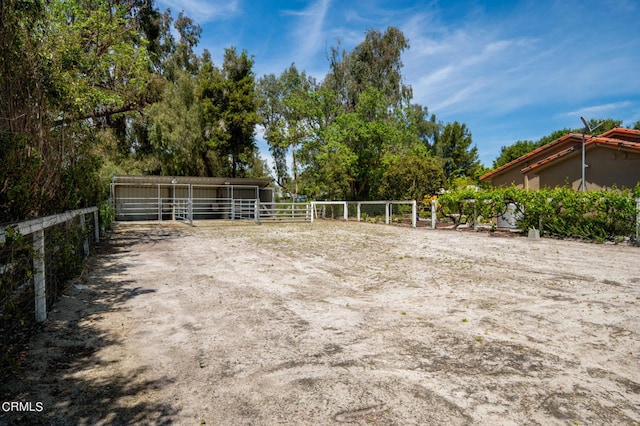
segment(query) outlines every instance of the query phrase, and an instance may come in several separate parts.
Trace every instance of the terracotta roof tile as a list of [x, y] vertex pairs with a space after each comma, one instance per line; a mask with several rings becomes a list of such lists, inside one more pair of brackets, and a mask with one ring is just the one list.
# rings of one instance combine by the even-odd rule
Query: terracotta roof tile
[[562, 144], [573, 139], [577, 142], [581, 142], [582, 138], [582, 134], [570, 133], [540, 147], [506, 164], [483, 175], [479, 178], [481, 182], [491, 177], [509, 169], [518, 164], [525, 162], [531, 158], [534, 157], [543, 152], [557, 147]]
[[[634, 151], [640, 151], [640, 130], [621, 128], [614, 128], [598, 136], [585, 135], [585, 146], [590, 146], [594, 144], [633, 150]], [[490, 180], [490, 178], [494, 176], [518, 166], [524, 164], [533, 157], [555, 148], [559, 148], [564, 143], [571, 141], [582, 143], [582, 133], [569, 133], [518, 158], [502, 166], [487, 173], [480, 177], [480, 181]], [[530, 165], [528, 165], [521, 169], [521, 173], [526, 173], [567, 155], [575, 151], [575, 147], [571, 146], [543, 158]]]

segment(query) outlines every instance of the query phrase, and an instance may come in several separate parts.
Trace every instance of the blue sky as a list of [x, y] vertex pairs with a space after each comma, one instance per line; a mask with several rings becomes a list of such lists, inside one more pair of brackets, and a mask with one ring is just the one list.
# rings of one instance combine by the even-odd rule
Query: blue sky
[[[333, 0], [293, 0], [289, 1], [245, 0], [159, 0], [158, 6], [162, 9], [169, 7], [176, 13], [182, 10], [204, 28], [199, 49], [208, 48], [216, 64], [221, 65], [224, 48], [233, 46], [254, 56], [256, 78], [271, 73], [278, 75], [292, 63], [321, 81], [328, 70], [327, 51], [339, 41], [348, 51], [363, 40], [368, 29], [384, 30], [390, 26], [398, 27], [409, 40], [411, 46], [403, 56], [403, 81], [413, 88], [414, 102], [427, 106], [443, 122], [464, 122], [471, 132], [482, 162], [489, 167], [499, 153], [500, 147], [521, 140], [536, 140], [558, 129], [581, 127], [580, 118], [615, 118], [628, 127], [640, 119], [640, 3], [636, 0], [483, 1]], [[258, 141], [264, 157], [268, 156], [264, 141]]]

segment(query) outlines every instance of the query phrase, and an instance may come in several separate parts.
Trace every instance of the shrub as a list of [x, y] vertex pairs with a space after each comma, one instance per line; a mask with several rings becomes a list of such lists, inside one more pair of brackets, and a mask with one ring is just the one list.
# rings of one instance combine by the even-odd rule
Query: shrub
[[463, 223], [472, 223], [475, 215], [481, 216], [486, 219], [496, 218], [505, 213], [507, 204], [512, 203], [518, 206], [520, 215], [516, 226], [525, 231], [532, 228], [539, 229], [543, 235], [549, 235], [564, 238], [577, 238], [602, 242], [606, 240], [621, 241], [626, 237], [635, 238], [639, 212], [636, 199], [640, 194], [640, 185], [633, 191], [626, 189], [603, 190], [586, 192], [577, 192], [569, 188], [544, 189], [535, 191], [524, 190], [513, 187], [480, 190], [470, 188], [447, 192], [438, 197], [438, 211], [441, 216], [451, 219], [456, 227]]

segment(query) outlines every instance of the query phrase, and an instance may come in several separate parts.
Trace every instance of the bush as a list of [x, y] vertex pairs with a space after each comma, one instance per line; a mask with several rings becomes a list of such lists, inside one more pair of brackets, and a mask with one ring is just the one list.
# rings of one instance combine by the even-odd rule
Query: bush
[[602, 242], [607, 240], [620, 241], [627, 237], [635, 239], [636, 233], [638, 211], [636, 199], [640, 193], [640, 186], [633, 191], [626, 189], [621, 190], [580, 192], [567, 188], [546, 189], [534, 191], [524, 190], [510, 187], [481, 190], [470, 188], [448, 192], [438, 197], [438, 210], [441, 215], [452, 220], [455, 228], [463, 223], [472, 223], [475, 214], [486, 219], [496, 218], [505, 213], [507, 204], [513, 203], [519, 207], [520, 213], [517, 225], [521, 230], [539, 229], [543, 235], [549, 235], [564, 238], [577, 238]]

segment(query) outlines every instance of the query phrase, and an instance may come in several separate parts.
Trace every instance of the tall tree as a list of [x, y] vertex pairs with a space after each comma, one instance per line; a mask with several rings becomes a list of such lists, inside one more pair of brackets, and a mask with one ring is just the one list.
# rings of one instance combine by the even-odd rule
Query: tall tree
[[208, 108], [205, 112], [205, 120], [210, 128], [220, 130], [212, 134], [218, 138], [214, 142], [220, 154], [229, 165], [227, 174], [232, 177], [244, 176], [248, 170], [247, 158], [252, 158], [256, 149], [255, 140], [255, 128], [260, 119], [257, 113], [257, 103], [255, 85], [255, 78], [252, 69], [254, 62], [244, 49], [239, 55], [234, 47], [225, 49], [224, 62], [217, 78], [215, 74], [210, 81], [210, 86], [203, 86], [202, 91], [204, 97], [211, 96], [217, 101], [208, 103]]
[[[414, 148], [416, 140], [415, 134], [407, 130], [406, 117], [396, 111], [390, 110], [385, 95], [372, 88], [360, 94], [357, 108], [354, 112], [340, 114], [336, 119], [323, 133], [323, 137], [304, 145], [302, 155], [307, 161], [305, 172], [305, 181], [309, 181], [309, 175], [325, 178], [338, 175], [343, 181], [341, 185], [324, 185], [333, 188], [349, 189], [339, 196], [349, 199], [369, 199], [377, 197], [382, 175], [385, 167], [394, 156], [401, 155]], [[331, 168], [329, 173], [317, 173], [324, 167]], [[344, 162], [343, 168], [335, 162]], [[324, 186], [316, 185], [317, 189]]]
[[429, 114], [428, 107], [417, 104], [411, 104], [408, 109], [407, 117], [410, 123], [415, 129], [417, 136], [427, 150], [432, 154], [436, 135], [441, 131], [441, 124], [437, 122], [435, 114]]
[[3, 85], [0, 97], [4, 102], [0, 114], [0, 131], [6, 158], [13, 158], [13, 164], [22, 164], [13, 177], [3, 178], [1, 198], [5, 198], [11, 217], [43, 214], [93, 203], [100, 193], [94, 186], [98, 163], [95, 156], [94, 135], [95, 126], [111, 126], [122, 121], [122, 113], [136, 109], [145, 102], [152, 86], [148, 67], [149, 59], [136, 17], [143, 6], [135, 1], [96, 1], [71, 0], [66, 2], [12, 1], [0, 3], [2, 18], [0, 28]]
[[[259, 112], [262, 119], [261, 123], [265, 130], [265, 136], [274, 159], [277, 184], [287, 192], [293, 194], [295, 199], [299, 192], [299, 165], [298, 152], [302, 144], [308, 140], [314, 133], [314, 100], [312, 90], [312, 82], [292, 64], [278, 77], [272, 74], [264, 76], [258, 83], [258, 90], [260, 98]], [[291, 158], [291, 177], [289, 173], [288, 158]]]
[[150, 106], [147, 111], [151, 119], [150, 137], [161, 164], [161, 175], [175, 175], [210, 176], [217, 172], [215, 161], [217, 155], [212, 158], [209, 154], [204, 138], [202, 115], [202, 107], [196, 95], [196, 79], [185, 70], [181, 70], [175, 83], [167, 85], [162, 101]]
[[477, 147], [472, 145], [472, 136], [465, 124], [456, 121], [453, 123], [447, 123], [442, 130], [442, 132], [436, 136], [434, 148], [435, 155], [441, 158], [443, 162], [443, 168], [445, 175], [450, 182], [455, 178], [462, 177], [476, 178], [481, 169], [481, 165], [479, 160]]
[[163, 20], [161, 39], [164, 42], [158, 46], [154, 46], [159, 52], [163, 60], [159, 64], [159, 69], [166, 79], [173, 82], [180, 77], [180, 71], [185, 71], [192, 75], [197, 75], [199, 68], [199, 59], [194, 50], [199, 42], [202, 30], [191, 18], [180, 12], [173, 25], [178, 35], [177, 41], [168, 29], [172, 22], [168, 9]]
[[390, 27], [383, 33], [376, 30], [369, 30], [365, 36], [365, 40], [348, 53], [340, 49], [340, 45], [331, 49], [329, 58], [331, 71], [326, 75], [324, 83], [335, 95], [336, 101], [348, 112], [354, 111], [358, 103], [360, 94], [371, 87], [385, 96], [390, 105], [398, 106], [412, 97], [411, 88], [403, 84], [401, 72], [403, 64], [400, 56], [404, 50], [409, 48], [408, 41], [400, 30], [394, 27]]

